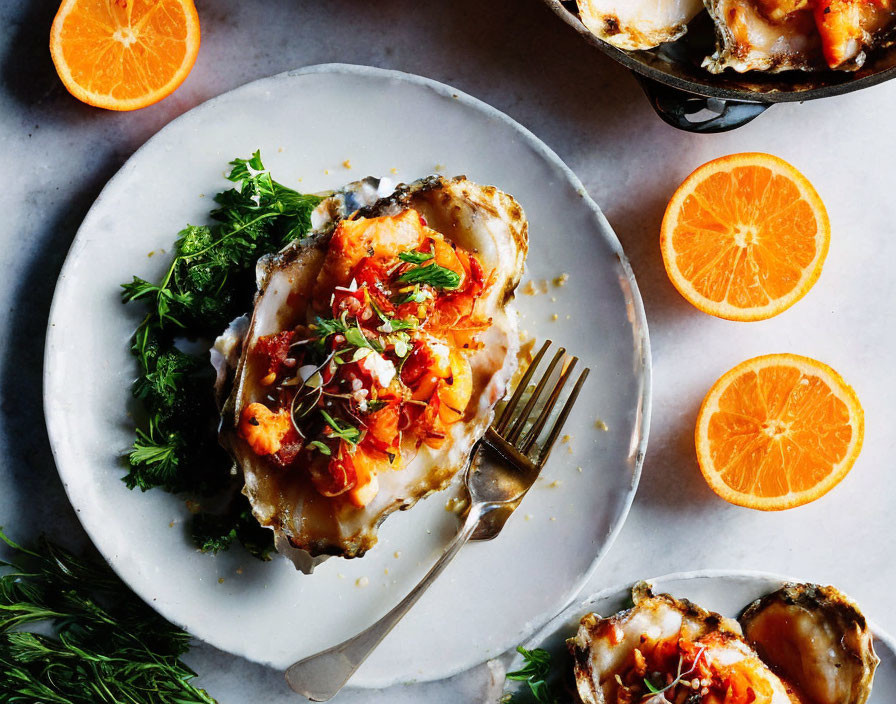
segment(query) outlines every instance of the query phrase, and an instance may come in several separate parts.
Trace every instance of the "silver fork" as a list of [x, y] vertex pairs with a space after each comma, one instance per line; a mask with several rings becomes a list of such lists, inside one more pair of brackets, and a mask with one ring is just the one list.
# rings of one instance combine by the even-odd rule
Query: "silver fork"
[[[552, 343], [547, 340], [533, 359], [502, 412], [472, 451], [464, 471], [464, 480], [470, 502], [462, 528], [436, 563], [417, 586], [395, 607], [375, 623], [349, 640], [293, 664], [286, 672], [287, 683], [296, 692], [315, 702], [327, 701], [337, 694], [371, 653], [442, 572], [468, 540], [489, 540], [496, 536], [537, 478], [551, 451], [590, 371], [583, 370], [543, 442], [537, 443], [578, 361], [575, 357], [567, 359], [565, 349], [561, 348], [556, 352], [519, 414], [515, 412], [529, 389], [532, 376]], [[481, 449], [486, 449], [495, 461], [475, 463], [474, 459]]]

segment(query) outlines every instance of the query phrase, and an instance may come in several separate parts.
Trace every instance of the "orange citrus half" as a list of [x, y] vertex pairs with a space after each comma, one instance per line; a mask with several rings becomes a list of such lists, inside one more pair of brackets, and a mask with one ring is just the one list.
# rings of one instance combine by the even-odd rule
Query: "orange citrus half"
[[148, 106], [166, 97], [183, 82], [194, 64], [200, 46], [200, 33], [198, 16], [192, 0], [63, 0], [51, 28], [50, 51], [57, 71], [66, 88], [78, 99], [91, 105], [114, 110], [132, 110]]
[[672, 283], [685, 298], [701, 311], [729, 320], [750, 321], [767, 319], [785, 310], [805, 295], [819, 277], [829, 244], [830, 224], [824, 205], [810, 182], [790, 164], [775, 156], [759, 153], [744, 153], [719, 158], [700, 167], [683, 182], [671, 199], [662, 222], [661, 245], [665, 268]]
[[698, 416], [695, 438], [698, 461], [703, 474], [713, 491], [731, 503], [760, 510], [782, 510], [806, 504], [824, 495], [840, 482], [851, 469], [862, 447], [864, 431], [864, 414], [856, 394], [833, 368], [811, 358], [790, 354], [772, 354], [747, 360], [729, 371], [716, 382], [705, 398]]

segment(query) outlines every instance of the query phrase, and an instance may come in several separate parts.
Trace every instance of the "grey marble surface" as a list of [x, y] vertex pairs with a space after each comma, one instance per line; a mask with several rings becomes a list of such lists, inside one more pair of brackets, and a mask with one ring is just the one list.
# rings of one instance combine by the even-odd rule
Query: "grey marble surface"
[[[731, 134], [699, 137], [678, 133], [656, 119], [631, 75], [580, 41], [537, 0], [457, 0], [447, 3], [402, 0], [305, 2], [282, 0], [198, 0], [203, 40], [197, 64], [183, 86], [167, 100], [139, 112], [118, 114], [87, 107], [69, 96], [55, 75], [46, 45], [56, 1], [8, 0], [0, 5], [0, 162], [3, 166], [0, 305], [0, 522], [16, 539], [27, 540], [43, 530], [75, 548], [89, 547], [55, 473], [43, 421], [41, 383], [44, 330], [56, 276], [80, 222], [101, 187], [134, 150], [170, 120], [208, 98], [259, 77], [310, 64], [335, 61], [374, 65], [421, 74], [453, 85], [497, 107], [536, 133], [572, 167], [608, 216], [631, 259], [642, 290], [651, 329], [655, 366], [652, 434], [641, 487], [627, 526], [584, 592], [653, 575], [698, 568], [744, 568], [773, 571], [838, 584], [862, 603], [869, 617], [893, 633], [896, 617], [888, 598], [896, 572], [888, 520], [896, 493], [888, 476], [892, 464], [895, 376], [891, 371], [895, 286], [889, 264], [896, 254], [894, 181], [896, 148], [891, 126], [896, 102], [896, 82], [848, 96], [810, 104], [778, 106], [752, 124]], [[820, 284], [803, 302], [773, 321], [753, 324], [732, 324], [697, 313], [675, 293], [665, 276], [656, 238], [667, 198], [685, 175], [707, 159], [737, 151], [770, 151], [794, 162], [814, 181], [829, 207], [835, 236]], [[866, 448], [851, 476], [829, 496], [805, 508], [771, 516], [729, 506], [714, 497], [700, 478], [693, 454], [693, 425], [702, 395], [719, 375], [749, 355], [788, 350], [818, 357], [836, 367], [857, 389], [867, 412]], [[201, 645], [189, 656], [210, 692], [226, 703], [295, 701], [279, 674]], [[480, 702], [488, 686], [489, 672], [481, 668], [447, 682], [341, 695], [344, 702]]]

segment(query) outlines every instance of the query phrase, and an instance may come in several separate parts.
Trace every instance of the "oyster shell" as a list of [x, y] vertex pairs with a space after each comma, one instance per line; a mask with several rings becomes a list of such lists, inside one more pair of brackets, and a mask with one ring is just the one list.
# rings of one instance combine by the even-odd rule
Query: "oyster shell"
[[761, 598], [748, 607], [740, 618], [746, 638], [779, 675], [796, 687], [810, 704], [864, 704], [870, 695], [874, 671], [879, 661], [874, 652], [871, 633], [864, 618], [853, 601], [833, 587], [808, 584], [787, 584], [779, 590]]
[[702, 63], [712, 73], [719, 73], [727, 67], [739, 72], [754, 70], [771, 72], [822, 69], [855, 70], [864, 64], [867, 50], [886, 43], [888, 33], [896, 23], [896, 4], [891, 0], [856, 2], [852, 0], [706, 0], [706, 6], [716, 26], [717, 50]]
[[[608, 618], [589, 613], [581, 621], [577, 635], [567, 642], [574, 663], [574, 672], [579, 695], [584, 704], [614, 704], [619, 701], [636, 701], [645, 704], [661, 704], [668, 701], [662, 694], [650, 695], [677, 677], [677, 689], [671, 695], [687, 696], [688, 703], [715, 702], [723, 700], [728, 686], [752, 688], [762, 702], [769, 704], [797, 704], [785, 685], [761, 660], [743, 639], [737, 622], [706, 610], [686, 600], [678, 600], [667, 594], [654, 595], [648, 585], [642, 582], [633, 587], [633, 607]], [[693, 676], [702, 679], [708, 671], [713, 681], [691, 693]], [[651, 681], [652, 690], [647, 687], [646, 680]]]
[[716, 26], [717, 50], [703, 61], [703, 67], [714, 73], [719, 73], [728, 68], [741, 72], [754, 70], [774, 73], [787, 70], [810, 70], [825, 67], [820, 37], [816, 28], [814, 14], [809, 0], [707, 0], [706, 7]]
[[664, 42], [674, 41], [686, 33], [687, 23], [703, 10], [702, 0], [578, 0], [579, 15], [584, 25], [599, 38], [622, 50], [640, 50], [653, 48]]
[[[373, 178], [358, 182], [322, 202], [311, 220], [318, 227], [313, 234], [260, 261], [257, 273], [259, 291], [230, 393], [222, 410], [221, 440], [241, 468], [245, 482], [244, 491], [260, 524], [273, 530], [278, 551], [290, 557], [299, 569], [308, 572], [326, 556], [360, 557], [375, 544], [378, 525], [393, 511], [410, 508], [417, 500], [446, 487], [464, 464], [473, 446], [492, 421], [494, 404], [503, 396], [515, 368], [518, 337], [515, 312], [510, 305], [523, 270], [527, 247], [527, 223], [522, 210], [513, 198], [493, 187], [476, 185], [462, 177], [447, 179], [435, 176], [392, 190], [390, 185]], [[398, 215], [414, 208], [430, 227], [467, 252], [473, 252], [494, 279], [474, 305], [492, 324], [480, 335], [481, 347], [468, 355], [473, 389], [462, 420], [451, 425], [445, 445], [435, 450], [424, 444], [405, 453], [410, 459], [402, 469], [377, 474], [378, 490], [362, 507], [336, 496], [322, 495], [306, 471], [283, 472], [255, 454], [239, 431], [241, 414], [251, 405], [264, 401], [269, 390], [257, 381], [264, 376], [250, 351], [259, 339], [310, 322], [310, 306], [336, 225], [350, 214], [354, 220]], [[227, 344], [221, 343], [220, 357], [227, 357]]]

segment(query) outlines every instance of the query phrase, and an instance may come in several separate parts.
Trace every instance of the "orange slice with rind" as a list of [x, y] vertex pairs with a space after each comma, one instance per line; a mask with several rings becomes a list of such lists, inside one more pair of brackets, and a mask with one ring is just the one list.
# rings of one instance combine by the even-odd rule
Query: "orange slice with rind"
[[69, 92], [81, 101], [98, 107], [121, 111], [138, 109], [155, 103], [167, 96], [183, 82], [194, 64], [200, 45], [199, 21], [193, 0], [63, 0], [52, 25], [50, 37], [50, 51], [58, 74]]
[[661, 246], [665, 269], [674, 286], [689, 302], [702, 311], [721, 318], [739, 321], [765, 320], [784, 311], [805, 295], [818, 279], [829, 247], [830, 223], [824, 204], [811, 183], [794, 167], [776, 156], [760, 153], [742, 153], [719, 158], [698, 168], [679, 187], [669, 203], [662, 223]]
[[861, 450], [864, 433], [864, 414], [856, 393], [834, 369], [817, 360], [792, 354], [772, 354], [747, 360], [723, 375], [709, 391], [699, 412], [695, 435], [698, 462], [704, 477], [714, 492], [733, 504], [766, 511], [789, 509], [814, 501], [835, 487], [850, 471]]

